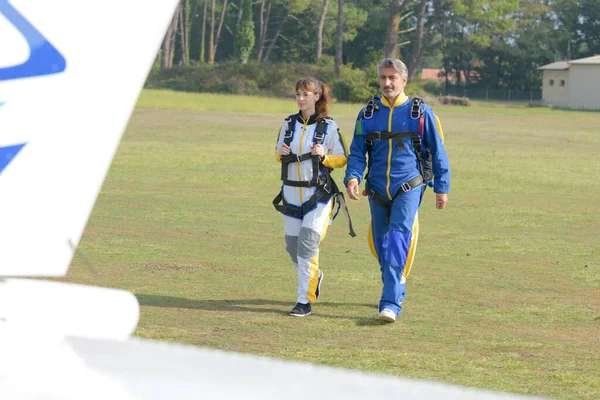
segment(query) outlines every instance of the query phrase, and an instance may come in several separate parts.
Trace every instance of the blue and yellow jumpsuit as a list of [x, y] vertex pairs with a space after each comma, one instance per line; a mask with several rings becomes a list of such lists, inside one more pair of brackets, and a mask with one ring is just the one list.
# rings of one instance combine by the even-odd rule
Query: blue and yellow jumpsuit
[[[422, 184], [398, 196], [392, 201], [388, 224], [386, 209], [370, 198], [371, 222], [370, 241], [371, 249], [377, 257], [380, 266], [383, 288], [378, 311], [388, 308], [398, 316], [405, 296], [405, 282], [411, 268], [415, 253], [418, 236], [418, 210], [424, 188]], [[367, 163], [367, 149], [364, 138], [370, 131], [405, 132], [410, 131], [418, 135], [420, 121], [411, 117], [411, 101], [402, 92], [393, 104], [389, 104], [386, 98], [377, 99], [372, 118], [364, 118], [362, 110], [357, 119], [344, 182], [355, 178], [360, 185]], [[405, 147], [400, 150], [393, 139], [374, 141], [369, 159], [370, 167], [366, 178], [370, 188], [386, 200], [392, 200], [402, 185], [421, 174], [419, 163], [411, 139], [402, 139]], [[434, 114], [430, 107], [425, 105], [422, 111], [424, 117], [421, 141], [421, 149], [424, 155], [427, 148], [432, 156], [433, 187], [436, 194], [447, 194], [450, 189], [450, 175], [449, 164], [443, 142], [443, 134], [439, 119]]]
[[[300, 218], [284, 215], [284, 230], [287, 250], [297, 270], [298, 281], [297, 302], [304, 304], [315, 302], [319, 273], [319, 244], [324, 238], [333, 216], [333, 192], [316, 203], [313, 209]], [[327, 118], [325, 134], [322, 144], [326, 158], [321, 162], [328, 168], [340, 168], [346, 165], [348, 151], [343, 136], [333, 118]], [[300, 155], [311, 152], [317, 125], [316, 114], [305, 121], [299, 112], [294, 118], [294, 129], [292, 141], [290, 142], [291, 152]], [[283, 185], [283, 196], [290, 205], [300, 207], [310, 199], [318, 188], [314, 187], [299, 187]], [[287, 176], [289, 180], [298, 181], [310, 181], [313, 177], [313, 165], [311, 159], [297, 163], [288, 164]], [[279, 133], [276, 150], [282, 146], [288, 122], [284, 121]], [[277, 161], [282, 161], [276, 151]]]

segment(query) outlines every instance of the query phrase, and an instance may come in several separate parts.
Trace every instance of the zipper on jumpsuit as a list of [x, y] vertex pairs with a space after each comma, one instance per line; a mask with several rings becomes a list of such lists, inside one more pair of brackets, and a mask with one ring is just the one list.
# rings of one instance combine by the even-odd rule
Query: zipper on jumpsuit
[[[298, 154], [303, 154], [302, 148], [304, 136], [309, 119], [304, 120], [301, 115], [300, 117], [303, 122], [303, 126], [300, 140], [299, 145], [299, 149]], [[299, 195], [300, 203], [298, 204], [302, 205], [303, 203], [303, 188], [299, 186]], [[301, 177], [301, 162], [298, 162], [297, 173], [298, 171], [298, 181], [302, 180]]]
[[[388, 145], [389, 149], [388, 154], [388, 166], [386, 178], [387, 178], [386, 191], [388, 197], [391, 201], [392, 197], [390, 191], [390, 182], [392, 151], [393, 149], [391, 137], [388, 141]], [[393, 111], [395, 106], [395, 102], [392, 106], [391, 104], [390, 107], [388, 122], [388, 132], [392, 132], [392, 119]]]

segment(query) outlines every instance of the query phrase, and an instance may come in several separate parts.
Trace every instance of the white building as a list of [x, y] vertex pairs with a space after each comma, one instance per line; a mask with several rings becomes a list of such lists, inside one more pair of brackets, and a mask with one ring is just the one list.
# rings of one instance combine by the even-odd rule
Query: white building
[[583, 109], [600, 110], [600, 55], [569, 61], [559, 61], [537, 68], [543, 71], [543, 77], [542, 96], [543, 100], [548, 102], [554, 107], [578, 109]]

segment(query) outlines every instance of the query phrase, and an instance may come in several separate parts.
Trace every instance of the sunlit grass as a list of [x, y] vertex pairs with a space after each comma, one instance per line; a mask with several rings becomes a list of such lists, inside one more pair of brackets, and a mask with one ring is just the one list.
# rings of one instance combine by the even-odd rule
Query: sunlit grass
[[[142, 108], [177, 109], [186, 110], [244, 112], [271, 114], [283, 114], [288, 115], [298, 110], [291, 91], [289, 99], [283, 99], [267, 97], [204, 93], [192, 93], [163, 90], [147, 89], [142, 92], [138, 100], [137, 107]], [[333, 103], [331, 107], [332, 115], [347, 115], [356, 114], [361, 106], [345, 103]]]
[[[273, 156], [274, 141], [283, 118], [296, 110], [292, 100], [144, 90], [127, 129], [79, 246], [100, 275], [95, 275], [76, 257], [67, 279], [77, 282], [123, 288], [136, 293], [142, 309], [136, 336], [171, 341], [490, 389], [565, 399], [600, 399], [600, 205], [600, 133], [600, 114], [532, 108], [435, 107], [442, 122], [452, 167], [452, 187], [447, 210], [435, 210], [431, 191], [427, 192], [420, 210], [421, 232], [415, 264], [408, 281], [405, 308], [396, 324], [382, 326], [375, 317], [381, 286], [378, 267], [365, 242], [369, 216], [366, 200], [349, 204], [358, 238], [349, 238], [344, 218], [338, 216], [321, 248], [321, 265], [326, 274], [321, 298], [309, 318], [295, 319], [286, 316], [295, 301], [295, 272], [284, 249], [282, 219], [270, 203], [280, 188], [279, 167]], [[350, 143], [358, 105], [334, 104], [334, 115]], [[334, 174], [340, 184], [342, 170]]]

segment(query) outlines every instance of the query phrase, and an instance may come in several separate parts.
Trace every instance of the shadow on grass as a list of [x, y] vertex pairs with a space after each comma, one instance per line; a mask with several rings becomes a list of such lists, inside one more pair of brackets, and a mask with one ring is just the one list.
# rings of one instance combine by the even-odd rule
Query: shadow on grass
[[[145, 306], [175, 308], [184, 308], [201, 310], [226, 312], [231, 311], [261, 313], [273, 313], [283, 315], [287, 315], [294, 303], [287, 301], [260, 299], [247, 299], [231, 300], [227, 299], [215, 300], [199, 300], [160, 295], [135, 294], [141, 306]], [[364, 303], [350, 303], [318, 302], [313, 306], [322, 310], [340, 308], [364, 307], [372, 310], [368, 313], [375, 315], [376, 305]], [[314, 316], [330, 318], [351, 319], [356, 320], [358, 326], [374, 326], [383, 324], [374, 317], [370, 318], [325, 314], [318, 312]]]

